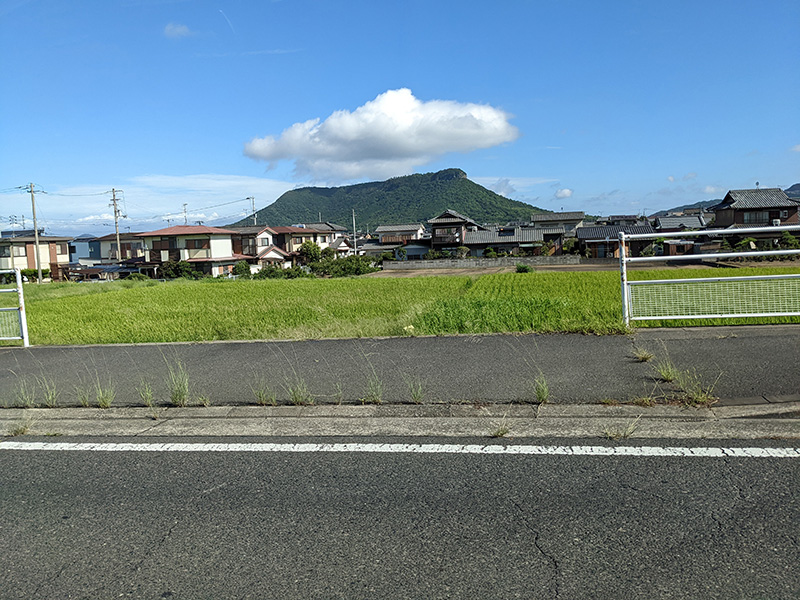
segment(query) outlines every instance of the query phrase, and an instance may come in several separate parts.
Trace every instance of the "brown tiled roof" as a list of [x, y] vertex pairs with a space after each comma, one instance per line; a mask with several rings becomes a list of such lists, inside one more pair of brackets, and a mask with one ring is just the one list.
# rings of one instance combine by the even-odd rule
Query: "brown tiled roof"
[[206, 226], [194, 226], [185, 225], [181, 226], [174, 226], [158, 230], [137, 234], [141, 237], [168, 236], [195, 235], [203, 235], [216, 234], [225, 235], [236, 234], [237, 232], [230, 229], [226, 229]]

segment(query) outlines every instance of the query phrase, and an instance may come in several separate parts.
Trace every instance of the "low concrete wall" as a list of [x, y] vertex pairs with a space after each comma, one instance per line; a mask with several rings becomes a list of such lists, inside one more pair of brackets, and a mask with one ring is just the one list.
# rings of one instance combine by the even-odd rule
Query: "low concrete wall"
[[385, 270], [449, 269], [512, 267], [518, 264], [523, 264], [532, 266], [551, 265], [571, 265], [590, 264], [605, 265], [618, 264], [618, 259], [588, 259], [575, 255], [562, 255], [558, 256], [510, 257], [423, 260], [403, 261], [384, 261], [383, 266]]

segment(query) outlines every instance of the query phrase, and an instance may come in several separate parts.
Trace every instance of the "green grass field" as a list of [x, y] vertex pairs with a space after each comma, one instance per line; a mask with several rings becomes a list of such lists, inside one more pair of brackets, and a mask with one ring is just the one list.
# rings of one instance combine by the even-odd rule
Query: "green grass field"
[[[611, 334], [626, 332], [622, 322], [619, 276], [617, 272], [540, 272], [460, 276], [399, 278], [306, 279], [246, 281], [216, 280], [157, 282], [119, 282], [104, 284], [49, 284], [24, 286], [31, 343], [38, 345], [229, 340], [393, 336], [509, 332], [576, 332]], [[761, 274], [798, 273], [800, 268], [746, 268], [651, 271], [634, 273], [635, 279]], [[800, 317], [703, 321], [651, 321], [636, 326], [674, 326], [753, 323], [799, 323]], [[3, 294], [6, 306], [16, 298], [11, 294]]]

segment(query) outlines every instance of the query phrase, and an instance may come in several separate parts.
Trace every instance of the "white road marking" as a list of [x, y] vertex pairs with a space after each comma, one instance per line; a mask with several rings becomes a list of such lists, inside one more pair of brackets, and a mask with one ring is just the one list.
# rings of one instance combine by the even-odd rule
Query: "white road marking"
[[800, 448], [716, 447], [601, 446], [559, 446], [513, 445], [397, 444], [358, 443], [117, 443], [0, 441], [0, 450], [45, 451], [136, 452], [274, 452], [307, 453], [319, 452], [332, 453], [407, 453], [430, 454], [483, 454], [595, 456], [660, 457], [726, 457], [749, 458], [800, 458]]

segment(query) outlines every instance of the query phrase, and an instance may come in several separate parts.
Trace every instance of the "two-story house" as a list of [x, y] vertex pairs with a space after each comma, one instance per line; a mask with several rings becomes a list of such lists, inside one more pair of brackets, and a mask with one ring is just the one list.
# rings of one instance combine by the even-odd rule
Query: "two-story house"
[[538, 213], [531, 216], [530, 226], [536, 229], [553, 229], [562, 228], [564, 232], [564, 237], [574, 237], [576, 229], [584, 225], [585, 213], [582, 211], [575, 211], [571, 212], [556, 212]]
[[800, 224], [798, 213], [800, 201], [789, 198], [784, 191], [779, 188], [730, 190], [721, 202], [709, 209], [715, 214], [713, 228], [722, 228], [763, 227], [769, 226], [792, 225]]
[[[19, 236], [14, 231], [2, 232], [0, 239], [0, 270], [13, 269], [35, 269], [37, 252], [36, 237], [33, 231], [25, 231]], [[69, 247], [70, 237], [54, 236], [46, 236], [40, 233], [38, 237], [38, 248], [39, 262], [41, 269], [50, 269], [50, 278], [55, 281], [64, 280], [64, 271], [69, 265]]]
[[438, 216], [428, 220], [431, 231], [431, 249], [434, 251], [454, 251], [460, 246], [464, 246], [465, 237], [466, 231], [476, 232], [481, 230], [485, 230], [485, 228], [469, 218], [453, 210], [447, 210]]
[[197, 270], [213, 276], [217, 276], [232, 272], [234, 265], [238, 262], [244, 260], [250, 263], [255, 262], [255, 256], [234, 252], [234, 238], [241, 236], [234, 230], [214, 227], [182, 225], [139, 234], [136, 236], [143, 240], [145, 247], [145, 260], [154, 267], [155, 275], [158, 276], [158, 264], [170, 261], [188, 261]]
[[278, 234], [272, 227], [263, 226], [242, 226], [228, 227], [239, 235], [233, 237], [233, 248], [234, 254], [241, 254], [257, 258], [257, 264], [262, 266], [267, 265], [287, 267], [289, 255], [277, 245]]

